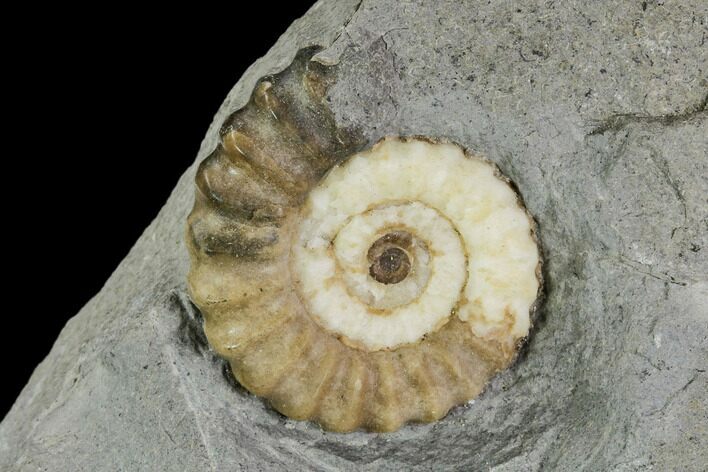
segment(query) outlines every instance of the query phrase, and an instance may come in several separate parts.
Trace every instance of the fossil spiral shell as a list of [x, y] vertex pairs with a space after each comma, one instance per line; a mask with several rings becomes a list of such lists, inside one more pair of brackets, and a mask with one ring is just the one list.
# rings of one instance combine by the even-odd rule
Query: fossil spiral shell
[[189, 217], [187, 238], [192, 262], [189, 278], [191, 296], [204, 315], [206, 335], [214, 349], [229, 362], [236, 379], [252, 393], [266, 398], [275, 409], [292, 418], [313, 420], [333, 431], [391, 431], [410, 421], [434, 421], [444, 416], [451, 408], [477, 396], [494, 374], [510, 365], [521, 341], [527, 336], [540, 287], [540, 259], [532, 222], [515, 191], [493, 165], [453, 144], [420, 138], [386, 138], [363, 152], [355, 134], [336, 126], [325, 97], [332, 70], [310, 60], [313, 50], [303, 50], [287, 70], [259, 81], [248, 104], [232, 115], [222, 127], [220, 145], [199, 165], [195, 206]]

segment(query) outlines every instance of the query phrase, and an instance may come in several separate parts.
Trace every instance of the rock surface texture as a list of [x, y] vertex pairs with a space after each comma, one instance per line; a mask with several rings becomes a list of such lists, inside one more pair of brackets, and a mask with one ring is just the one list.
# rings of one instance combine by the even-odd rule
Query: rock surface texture
[[363, 0], [318, 2], [303, 18], [295, 22], [266, 56], [251, 67], [225, 100], [204, 140], [197, 162], [216, 146], [218, 128], [228, 115], [245, 104], [258, 78], [285, 68], [301, 47], [325, 46], [319, 60], [338, 67], [338, 78], [328, 94], [338, 124], [356, 127], [371, 144], [389, 133], [444, 136], [490, 158], [517, 184], [530, 212], [537, 218], [545, 262], [546, 301], [527, 348], [515, 366], [498, 376], [473, 404], [456, 409], [438, 423], [406, 426], [396, 433], [326, 433], [311, 423], [287, 420], [236, 384], [224, 364], [205, 343], [200, 318], [184, 291], [189, 260], [184, 245], [185, 219], [193, 204], [195, 165], [186, 172], [161, 212], [98, 295], [69, 323], [0, 426], [0, 470], [8, 470], [476, 470], [704, 470], [708, 461], [708, 220], [707, 5], [704, 0], [645, 2], [492, 2]]

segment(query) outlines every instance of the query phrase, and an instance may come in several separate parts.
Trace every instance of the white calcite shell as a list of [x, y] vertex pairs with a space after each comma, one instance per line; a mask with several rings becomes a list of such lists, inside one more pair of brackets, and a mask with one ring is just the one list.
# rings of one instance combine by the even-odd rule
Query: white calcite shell
[[[452, 144], [434, 144], [426, 141], [386, 139], [369, 151], [356, 155], [333, 171], [310, 193], [302, 213], [299, 231], [293, 250], [292, 268], [302, 298], [312, 316], [324, 327], [350, 343], [368, 350], [388, 349], [417, 341], [446, 322], [453, 311], [478, 335], [511, 346], [527, 334], [530, 326], [529, 310], [536, 298], [539, 286], [536, 270], [539, 263], [539, 255], [531, 230], [531, 223], [516, 194], [488, 162], [464, 154], [461, 148]], [[377, 282], [369, 274], [368, 248], [378, 239], [395, 230], [406, 231], [425, 244], [429, 256], [402, 282], [388, 285]], [[392, 297], [400, 302], [388, 305], [380, 301]]]

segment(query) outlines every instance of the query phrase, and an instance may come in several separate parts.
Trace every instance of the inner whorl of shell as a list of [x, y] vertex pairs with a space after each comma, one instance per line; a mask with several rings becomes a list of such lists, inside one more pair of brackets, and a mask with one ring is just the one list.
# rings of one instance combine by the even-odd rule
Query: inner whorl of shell
[[205, 317], [205, 332], [213, 348], [230, 363], [235, 378], [252, 393], [265, 397], [275, 409], [292, 418], [314, 420], [330, 431], [349, 431], [362, 428], [374, 431], [391, 431], [410, 421], [432, 421], [443, 417], [451, 408], [477, 396], [495, 373], [511, 365], [521, 340], [527, 336], [540, 287], [540, 258], [534, 235], [534, 226], [516, 193], [493, 165], [453, 144], [418, 138], [386, 138], [362, 153], [355, 132], [338, 128], [324, 98], [333, 71], [310, 60], [314, 50], [303, 50], [286, 71], [260, 80], [248, 105], [231, 116], [223, 126], [220, 144], [198, 169], [195, 206], [189, 218], [187, 238], [192, 264], [189, 276], [190, 295]]

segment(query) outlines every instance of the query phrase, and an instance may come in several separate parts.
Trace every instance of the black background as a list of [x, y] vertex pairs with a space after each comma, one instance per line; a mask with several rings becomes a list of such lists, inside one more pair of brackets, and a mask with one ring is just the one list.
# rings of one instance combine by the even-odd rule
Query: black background
[[176, 12], [174, 6], [155, 12], [106, 10], [49, 11], [45, 8], [16, 19], [15, 31], [6, 40], [4, 103], [3, 194], [4, 299], [2, 357], [4, 364], [0, 417], [4, 417], [39, 362], [47, 355], [63, 326], [97, 292], [165, 202], [181, 174], [194, 161], [202, 138], [223, 99], [248, 66], [265, 53], [293, 21], [304, 14], [313, 2], [290, 1], [281, 3], [234, 2], [228, 7]]

